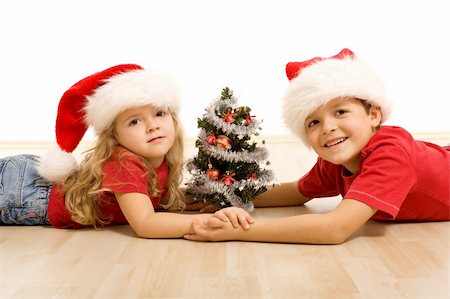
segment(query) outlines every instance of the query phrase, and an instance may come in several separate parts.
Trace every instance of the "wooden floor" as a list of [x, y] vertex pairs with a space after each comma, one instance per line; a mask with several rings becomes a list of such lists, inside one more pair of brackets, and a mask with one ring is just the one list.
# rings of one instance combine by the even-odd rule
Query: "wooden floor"
[[[47, 227], [0, 227], [0, 298], [241, 298], [450, 298], [450, 257], [449, 250], [450, 222], [430, 223], [382, 223], [371, 221], [352, 238], [342, 245], [328, 246], [240, 242], [198, 243], [180, 239], [168, 240], [149, 240], [136, 238], [129, 226], [110, 227], [101, 231], [89, 230], [60, 230]], [[313, 164], [315, 156], [297, 144], [269, 144], [272, 167], [280, 181], [295, 180]], [[255, 220], [312, 212], [323, 213], [333, 208], [339, 202], [338, 197], [312, 201], [303, 207], [257, 209], [254, 213]], [[187, 149], [187, 155], [194, 153], [195, 149]]]

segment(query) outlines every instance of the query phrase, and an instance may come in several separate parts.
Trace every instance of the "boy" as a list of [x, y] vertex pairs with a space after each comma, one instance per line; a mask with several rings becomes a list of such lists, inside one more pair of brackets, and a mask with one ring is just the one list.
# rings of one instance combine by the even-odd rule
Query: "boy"
[[331, 58], [315, 58], [303, 62], [287, 63], [286, 70], [290, 83], [284, 98], [284, 117], [287, 124], [307, 146], [311, 146], [319, 157], [312, 169], [298, 181], [282, 184], [266, 192], [254, 201], [256, 207], [301, 205], [316, 197], [327, 197], [341, 194], [343, 199], [334, 210], [326, 214], [308, 214], [256, 222], [247, 230], [237, 225], [237, 216], [227, 209], [216, 212], [216, 217], [222, 219], [228, 217], [233, 221], [223, 222], [213, 218], [206, 220], [195, 219], [193, 223], [194, 234], [184, 236], [190, 240], [230, 240], [322, 244], [339, 244], [344, 242], [365, 223], [370, 219], [385, 221], [441, 221], [450, 220], [450, 147], [444, 148], [427, 142], [415, 141], [410, 134], [400, 127], [380, 126], [390, 115], [390, 106], [384, 91], [383, 84], [375, 72], [358, 60], [352, 51], [345, 49]]

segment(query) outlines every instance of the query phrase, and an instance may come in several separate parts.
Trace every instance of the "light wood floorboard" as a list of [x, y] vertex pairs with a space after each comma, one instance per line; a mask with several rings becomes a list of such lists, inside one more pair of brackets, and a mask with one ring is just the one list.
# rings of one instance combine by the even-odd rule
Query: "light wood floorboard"
[[[371, 221], [344, 244], [332, 246], [240, 242], [198, 243], [180, 239], [166, 240], [149, 240], [137, 238], [129, 226], [109, 227], [103, 230], [60, 230], [47, 227], [0, 227], [0, 298], [8, 299], [17, 298], [375, 298], [450, 298], [449, 251], [450, 222], [422, 223], [383, 223]], [[295, 180], [314, 164], [315, 155], [296, 143], [267, 143], [273, 168], [279, 181]], [[254, 213], [255, 220], [313, 212], [322, 213], [331, 209], [338, 203], [339, 197], [312, 201], [303, 207], [257, 209]], [[191, 156], [196, 150], [189, 147], [185, 155]]]

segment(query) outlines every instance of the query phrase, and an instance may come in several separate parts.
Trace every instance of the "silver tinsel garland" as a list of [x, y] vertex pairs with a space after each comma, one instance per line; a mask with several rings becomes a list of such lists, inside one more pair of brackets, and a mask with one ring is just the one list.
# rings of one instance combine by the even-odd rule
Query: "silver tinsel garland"
[[213, 158], [224, 160], [228, 162], [238, 162], [257, 163], [264, 160], [268, 157], [268, 152], [266, 148], [256, 148], [252, 153], [247, 150], [243, 150], [239, 152], [229, 151], [231, 150], [225, 150], [220, 147], [210, 144], [205, 140], [207, 135], [206, 131], [202, 129], [199, 134], [199, 140], [202, 144], [202, 147], [208, 155], [215, 157]]
[[[207, 113], [206, 113], [205, 117], [211, 124], [220, 129], [224, 132], [228, 134], [234, 134], [238, 136], [251, 136], [257, 133], [259, 129], [260, 123], [257, 119], [252, 119], [252, 121], [249, 125], [245, 126], [227, 123], [223, 121], [223, 118], [216, 115], [215, 109], [213, 104], [206, 109]], [[231, 105], [233, 101], [227, 100], [229, 101], [224, 101], [225, 106]]]
[[237, 189], [243, 190], [245, 187], [249, 186], [255, 189], [261, 188], [271, 183], [273, 179], [273, 172], [270, 170], [264, 170], [257, 179], [247, 179], [236, 182], [229, 186], [224, 184], [219, 181], [213, 181], [205, 173], [199, 173], [197, 168], [192, 163], [188, 163], [188, 169], [196, 178], [195, 184], [189, 185], [189, 189], [194, 193], [203, 194], [211, 194], [218, 193], [223, 195], [232, 206], [240, 207], [249, 212], [253, 211], [254, 207], [253, 202], [244, 202], [233, 193]]

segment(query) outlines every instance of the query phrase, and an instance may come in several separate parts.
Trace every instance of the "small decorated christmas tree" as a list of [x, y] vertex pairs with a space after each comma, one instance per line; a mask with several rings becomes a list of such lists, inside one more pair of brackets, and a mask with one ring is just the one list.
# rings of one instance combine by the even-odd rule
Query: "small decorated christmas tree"
[[221, 97], [210, 104], [202, 118], [198, 118], [198, 127], [200, 131], [195, 144], [198, 149], [198, 155], [187, 161], [187, 168], [192, 177], [187, 182], [187, 194], [192, 196], [196, 202], [208, 202], [220, 208], [231, 206], [240, 207], [251, 213], [254, 207], [252, 199], [267, 190], [267, 186], [273, 182], [273, 172], [263, 167], [270, 164], [267, 159], [268, 153], [264, 147], [259, 147], [257, 142], [251, 140], [251, 136], [258, 136], [260, 122], [250, 114], [251, 110], [248, 106], [236, 107], [237, 100], [230, 89], [226, 86], [221, 93]]

